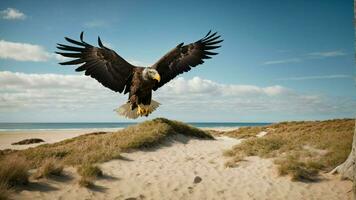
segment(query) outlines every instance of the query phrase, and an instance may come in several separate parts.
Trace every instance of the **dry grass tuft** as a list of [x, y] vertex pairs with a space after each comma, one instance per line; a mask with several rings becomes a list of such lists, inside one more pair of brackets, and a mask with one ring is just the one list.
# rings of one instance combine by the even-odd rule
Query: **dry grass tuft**
[[7, 156], [1, 159], [0, 164], [0, 184], [6, 185], [10, 187], [21, 185], [24, 185], [28, 183], [29, 174], [28, 173], [29, 166], [28, 164], [29, 162], [23, 157], [21, 157], [16, 155], [14, 156]]
[[103, 174], [102, 170], [97, 166], [89, 163], [86, 164], [84, 164], [78, 167], [78, 173], [83, 177], [89, 177], [96, 178], [104, 175]]
[[29, 169], [28, 162], [25, 158], [16, 155], [14, 156], [5, 156], [1, 158], [0, 163], [0, 200], [9, 200], [13, 192], [12, 188], [18, 186], [27, 184], [28, 182], [29, 177], [28, 170]]
[[10, 187], [4, 183], [1, 183], [0, 181], [0, 200], [9, 200], [13, 192], [12, 189], [8, 188]]
[[316, 180], [320, 170], [328, 171], [340, 164], [346, 159], [351, 150], [351, 146], [355, 122], [354, 119], [335, 119], [337, 120], [315, 121], [289, 122], [285, 122], [269, 125], [264, 128], [268, 130], [269, 134], [261, 138], [249, 138], [225, 153], [224, 156], [231, 156], [233, 160], [237, 160], [242, 156], [259, 156], [265, 158], [272, 157], [277, 158], [275, 162], [279, 167], [279, 171], [282, 176], [288, 174], [292, 176], [293, 180]]
[[47, 158], [43, 163], [37, 170], [37, 171], [34, 176], [34, 178], [48, 178], [51, 176], [58, 176], [62, 175], [63, 169], [64, 167], [62, 163], [58, 159], [54, 158]]
[[252, 138], [244, 141], [239, 145], [235, 146], [233, 151], [242, 151], [244, 155], [249, 156], [254, 156], [267, 157], [271, 157], [275, 155], [276, 151], [280, 149], [285, 143], [284, 139], [273, 136], [269, 136], [271, 137], [256, 138]]
[[299, 158], [292, 155], [290, 155], [286, 158], [282, 159], [278, 159], [274, 162], [279, 165], [278, 170], [279, 174], [282, 175], [290, 175], [293, 181], [313, 181], [318, 180], [318, 173], [321, 168], [320, 169], [321, 166], [316, 163], [310, 162], [301, 162]]
[[85, 163], [77, 168], [79, 175], [81, 175], [81, 179], [79, 181], [79, 185], [83, 187], [88, 187], [93, 186], [93, 181], [97, 178], [103, 176], [103, 173], [101, 169], [97, 166], [89, 163]]
[[93, 180], [94, 179], [90, 178], [81, 177], [81, 178], [78, 183], [80, 185], [78, 186], [84, 187], [88, 187], [86, 188], [91, 187], [94, 185]]
[[[239, 162], [243, 161], [244, 160], [244, 156], [242, 155], [234, 155], [234, 157], [228, 161], [226, 162], [225, 162], [224, 166], [227, 168], [233, 168], [238, 166]], [[224, 155], [228, 155], [230, 154], [226, 154]]]

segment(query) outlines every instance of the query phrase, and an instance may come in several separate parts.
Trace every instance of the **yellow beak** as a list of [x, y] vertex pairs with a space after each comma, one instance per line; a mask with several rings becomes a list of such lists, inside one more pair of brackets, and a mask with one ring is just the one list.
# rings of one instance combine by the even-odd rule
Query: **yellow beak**
[[159, 74], [157, 72], [154, 77], [154, 79], [158, 81], [159, 83], [161, 79], [161, 78]]

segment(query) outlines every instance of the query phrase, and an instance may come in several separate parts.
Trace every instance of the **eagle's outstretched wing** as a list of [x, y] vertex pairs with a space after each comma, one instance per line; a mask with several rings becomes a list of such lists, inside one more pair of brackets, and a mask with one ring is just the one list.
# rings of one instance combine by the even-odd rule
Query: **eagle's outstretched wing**
[[82, 64], [75, 71], [85, 71], [85, 75], [90, 76], [100, 82], [104, 86], [116, 92], [122, 93], [130, 78], [135, 67], [126, 61], [121, 57], [114, 51], [104, 46], [98, 36], [98, 45], [101, 47], [95, 47], [83, 41], [83, 31], [80, 35], [80, 41], [78, 41], [65, 37], [67, 41], [78, 46], [71, 46], [62, 44], [58, 44], [57, 48], [66, 52], [55, 52], [65, 57], [74, 58], [76, 59], [58, 64], [65, 65], [75, 65]]
[[185, 43], [181, 43], [165, 55], [151, 67], [157, 70], [161, 77], [161, 81], [156, 83], [155, 87], [152, 89], [156, 90], [160, 87], [174, 78], [181, 73], [189, 71], [191, 68], [203, 63], [204, 63], [203, 59], [207, 59], [211, 58], [210, 55], [215, 55], [219, 53], [207, 51], [214, 49], [221, 47], [219, 46], [215, 46], [224, 40], [217, 40], [221, 37], [216, 32], [212, 34], [210, 30], [207, 35], [203, 38], [193, 43], [186, 45], [182, 45]]

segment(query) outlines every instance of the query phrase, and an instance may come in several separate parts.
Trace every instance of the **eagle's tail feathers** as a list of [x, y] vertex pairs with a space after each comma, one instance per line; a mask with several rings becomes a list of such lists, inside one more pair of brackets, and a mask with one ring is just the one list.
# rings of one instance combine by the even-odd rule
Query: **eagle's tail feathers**
[[122, 105], [118, 108], [114, 110], [115, 112], [116, 110], [117, 114], [121, 115], [130, 119], [135, 119], [141, 116], [147, 116], [150, 114], [159, 107], [160, 103], [156, 101], [152, 100], [150, 105], [146, 105], [140, 104], [140, 107], [145, 109], [146, 111], [145, 115], [140, 115], [138, 112], [138, 108], [131, 110], [131, 106], [130, 102], [126, 103]]
[[160, 103], [154, 100], [151, 100], [151, 101], [150, 105], [143, 106], [147, 109], [147, 114], [149, 114], [153, 112], [154, 111], [159, 107]]
[[117, 113], [118, 114], [126, 117], [131, 119], [135, 119], [139, 117], [139, 115], [137, 113], [137, 108], [136, 108], [132, 110], [131, 109], [131, 105], [128, 101], [128, 103], [126, 103], [120, 106], [119, 108], [115, 109], [115, 110]]

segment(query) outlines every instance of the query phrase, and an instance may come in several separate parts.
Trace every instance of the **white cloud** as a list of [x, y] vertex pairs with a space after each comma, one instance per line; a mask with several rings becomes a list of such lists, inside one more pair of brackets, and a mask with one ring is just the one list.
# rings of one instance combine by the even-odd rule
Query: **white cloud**
[[158, 90], [157, 95], [157, 99], [168, 106], [167, 110], [171, 110], [175, 113], [181, 111], [183, 115], [201, 115], [198, 117], [206, 116], [208, 119], [216, 117], [235, 119], [239, 117], [253, 116], [257, 119], [261, 119], [266, 121], [271, 120], [269, 115], [291, 116], [295, 119], [299, 115], [324, 115], [345, 112], [349, 112], [351, 107], [352, 101], [343, 104], [331, 97], [315, 94], [306, 94], [297, 92], [289, 88], [284, 87], [280, 85], [275, 85], [262, 87], [254, 85], [226, 84], [217, 83], [213, 81], [195, 77], [189, 80], [179, 77]]
[[104, 100], [109, 96], [114, 97], [114, 92], [112, 93], [107, 89], [102, 88], [99, 83], [89, 77], [82, 75], [71, 75], [49, 74], [30, 74], [4, 71], [0, 73], [0, 83], [1, 87], [0, 102], [0, 110], [3, 109], [7, 110], [10, 109], [18, 110], [23, 109], [50, 109], [61, 108], [74, 109], [78, 108], [89, 107], [92, 105], [101, 105], [111, 101]]
[[0, 59], [10, 59], [18, 61], [25, 61], [42, 62], [47, 61], [51, 59], [54, 59], [58, 61], [63, 62], [68, 60], [69, 59], [65, 57], [57, 54], [47, 52], [44, 47], [43, 47], [39, 45], [26, 43], [13, 42], [2, 40], [0, 40]]
[[298, 58], [290, 58], [288, 59], [275, 60], [267, 61], [266, 61], [262, 64], [266, 65], [279, 64], [294, 63], [302, 61], [302, 59]]
[[68, 87], [78, 89], [85, 89], [98, 88], [98, 84], [95, 83], [90, 77], [79, 75], [72, 75], [50, 74], [29, 74], [17, 72], [2, 71], [0, 74], [1, 79], [0, 80], [0, 85], [3, 85], [2, 89], [8, 90], [9, 89], [19, 90], [24, 89], [57, 89], [64, 88]]
[[[262, 87], [254, 85], [223, 84], [197, 77], [188, 80], [179, 77], [153, 93], [153, 98], [163, 104], [153, 116], [175, 117], [175, 119], [184, 118], [188, 120], [232, 120], [239, 116], [255, 116], [255, 119], [267, 121], [271, 120], [270, 115], [290, 116], [294, 117], [302, 115], [315, 114], [319, 116], [325, 114], [344, 112], [350, 112], [350, 101], [341, 102], [336, 99], [331, 99], [325, 96], [304, 94], [279, 85], [275, 85]], [[69, 115], [75, 115], [77, 120], [88, 118], [94, 120], [99, 120], [95, 115], [102, 112], [102, 116], [112, 116], [111, 120], [117, 119], [116, 114], [111, 110], [126, 102], [128, 96], [110, 91], [91, 78], [83, 75], [37, 74], [29, 74], [4, 71], [0, 75], [0, 119], [7, 121], [5, 116], [12, 116], [16, 119], [26, 116], [26, 112], [41, 113], [41, 117], [52, 113], [50, 117], [54, 117], [61, 112], [63, 117], [66, 121]]]
[[272, 60], [263, 62], [263, 65], [271, 65], [280, 64], [295, 63], [300, 62], [306, 60], [315, 59], [319, 59], [333, 57], [348, 55], [346, 53], [340, 50], [335, 50], [333, 51], [328, 51], [312, 52], [300, 57], [291, 58], [276, 60]]
[[9, 42], [11, 41], [0, 40], [0, 58], [5, 59], [11, 59], [19, 61], [33, 61], [35, 62], [46, 61], [51, 57], [50, 53], [46, 52], [44, 48], [42, 46], [31, 44], [25, 43]]
[[26, 15], [20, 11], [16, 9], [12, 8], [7, 8], [7, 9], [0, 11], [0, 14], [1, 18], [9, 20], [22, 20], [26, 18]]
[[352, 76], [348, 75], [340, 74], [336, 74], [334, 75], [330, 75], [314, 76], [307, 76], [295, 77], [291, 77], [276, 79], [279, 80], [289, 80], [296, 81], [305, 80], [309, 80], [326, 79], [345, 79], [352, 78]]
[[62, 56], [63, 55], [57, 54], [52, 54], [52, 57], [56, 59], [57, 61], [64, 62], [70, 60], [70, 58]]
[[166, 94], [173, 95], [193, 95], [195, 94], [200, 95], [204, 94], [208, 95], [231, 96], [254, 96], [263, 95], [274, 96], [290, 92], [287, 88], [277, 85], [265, 87], [260, 87], [252, 85], [234, 85], [222, 84], [214, 82], [210, 80], [203, 79], [199, 77], [195, 77], [189, 80], [185, 80], [183, 77], [179, 77], [173, 81], [169, 82], [167, 85], [160, 89]]
[[340, 50], [334, 50], [336, 51], [332, 51], [318, 52], [314, 52], [307, 54], [310, 56], [319, 58], [334, 57], [338, 56], [342, 56], [346, 55], [346, 53]]

